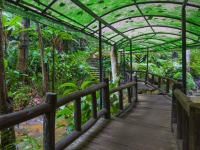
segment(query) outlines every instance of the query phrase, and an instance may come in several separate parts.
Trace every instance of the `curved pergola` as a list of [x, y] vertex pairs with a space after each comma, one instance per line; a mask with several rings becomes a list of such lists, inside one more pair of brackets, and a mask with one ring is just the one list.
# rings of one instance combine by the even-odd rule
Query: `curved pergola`
[[[181, 12], [183, 7], [185, 6], [186, 12], [186, 29], [187, 39], [192, 39], [195, 47], [199, 41], [200, 31], [200, 20], [199, 13], [200, 5], [199, 0], [191, 0], [187, 3], [183, 0], [178, 0], [174, 1], [168, 0], [116, 0], [118, 1], [112, 0], [108, 1], [102, 0], [61, 0], [45, 0], [41, 1], [37, 0], [29, 1], [31, 0], [3, 0], [0, 6], [6, 10], [24, 16], [29, 16], [30, 19], [70, 32], [77, 33], [83, 33], [82, 35], [90, 36], [99, 40], [99, 32], [101, 32], [102, 41], [110, 45], [118, 43], [120, 46], [125, 45], [125, 49], [127, 44], [123, 44], [139, 36], [143, 36], [145, 45], [149, 43], [150, 37], [145, 35], [153, 34], [156, 36], [159, 32], [164, 32], [170, 36], [170, 33], [172, 38], [166, 39], [159, 36], [160, 40], [166, 40], [170, 42], [177, 38], [173, 39], [174, 34], [181, 36], [182, 26], [182, 16]], [[132, 46], [133, 51], [136, 47], [137, 43], [135, 41]], [[176, 32], [170, 32], [169, 28], [178, 30]], [[169, 48], [163, 46], [160, 48]], [[158, 30], [162, 28], [162, 31]]]

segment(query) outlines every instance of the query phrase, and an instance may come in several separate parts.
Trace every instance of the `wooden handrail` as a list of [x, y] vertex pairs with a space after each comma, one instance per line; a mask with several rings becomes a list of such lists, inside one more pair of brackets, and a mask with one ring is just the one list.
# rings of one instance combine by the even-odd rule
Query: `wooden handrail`
[[[180, 86], [175, 84], [173, 89], [172, 110], [172, 123], [177, 123], [177, 129], [173, 129], [173, 130], [177, 130], [177, 139], [181, 140], [182, 142], [182, 150], [196, 150], [200, 148], [200, 139], [197, 137], [200, 137], [199, 127], [200, 125], [200, 104], [195, 103], [182, 92]], [[176, 104], [176, 110], [174, 107]]]
[[[110, 98], [109, 94], [119, 91], [121, 92], [120, 99], [120, 104], [119, 108], [123, 110], [122, 90], [126, 88], [128, 89], [128, 100], [130, 104], [131, 102], [132, 95], [130, 95], [132, 86], [136, 86], [137, 91], [137, 82], [132, 82], [122, 86], [109, 90], [109, 79], [104, 77], [103, 82], [96, 85], [86, 89], [69, 94], [61, 98], [57, 99], [57, 95], [54, 93], [47, 93], [45, 104], [42, 104], [29, 109], [20, 111], [13, 113], [0, 116], [0, 130], [7, 128], [39, 116], [44, 114], [44, 120], [43, 125], [44, 123], [43, 133], [44, 137], [43, 148], [51, 150], [60, 150], [65, 148], [90, 128], [95, 124], [98, 120], [102, 115], [106, 119], [110, 119]], [[75, 131], [71, 134], [59, 142], [55, 144], [55, 118], [56, 108], [71, 102], [74, 101], [75, 103], [74, 107], [75, 107], [74, 119], [75, 123]], [[93, 110], [92, 118], [81, 127], [81, 97], [82, 97], [87, 95], [91, 95], [92, 103], [92, 112]], [[97, 111], [96, 92], [100, 89], [102, 89], [103, 97], [103, 108], [98, 113]]]
[[83, 97], [87, 95], [91, 94], [104, 87], [107, 85], [105, 82], [101, 82], [103, 83], [100, 83], [91, 87], [87, 88], [86, 89], [75, 92], [74, 92], [63, 97], [58, 99], [57, 106], [55, 107], [59, 108], [61, 106], [71, 102], [74, 100], [80, 98], [78, 97]]
[[191, 99], [186, 96], [180, 89], [175, 89], [174, 92], [174, 94], [177, 99], [180, 103], [185, 111], [187, 112], [188, 116], [190, 116], [190, 112], [189, 108], [192, 103], [193, 103]]
[[35, 107], [24, 110], [23, 110], [16, 112], [8, 114], [7, 114], [0, 116], [0, 130], [2, 130], [9, 127], [10, 126], [12, 126], [34, 118], [49, 112], [51, 108], [51, 105], [47, 104], [40, 104], [42, 105], [35, 106]]
[[130, 87], [136, 84], [136, 82], [134, 81], [125, 85], [114, 88], [109, 91], [109, 94], [111, 94], [122, 90]]
[[[148, 72], [148, 74], [158, 77], [161, 77], [163, 79], [169, 80], [170, 82], [177, 83], [177, 81], [173, 79], [166, 77], [156, 74], [155, 74]], [[134, 70], [132, 71], [135, 72], [139, 72], [146, 73], [146, 71]]]

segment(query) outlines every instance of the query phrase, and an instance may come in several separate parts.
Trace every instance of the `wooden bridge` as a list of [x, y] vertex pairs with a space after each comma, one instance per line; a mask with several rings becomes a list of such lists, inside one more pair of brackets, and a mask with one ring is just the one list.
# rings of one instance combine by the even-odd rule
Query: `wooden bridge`
[[[29, 109], [1, 116], [0, 119], [0, 130], [13, 126], [41, 115], [44, 115], [44, 129], [43, 133], [44, 137], [43, 146], [43, 150], [61, 150], [65, 149], [88, 150], [106, 150], [110, 149], [117, 150], [194, 150], [200, 150], [200, 105], [192, 102], [182, 91], [182, 84], [172, 79], [149, 73], [145, 71], [135, 71], [136, 75], [134, 81], [130, 82], [131, 75], [127, 72], [126, 79], [127, 84], [109, 90], [109, 82], [108, 78], [104, 78], [103, 82], [84, 90], [75, 92], [58, 99], [57, 98], [55, 93], [47, 93], [46, 103]], [[72, 133], [55, 144], [55, 116], [56, 108], [71, 102], [74, 101], [75, 113], [74, 115], [75, 129]], [[81, 123], [81, 97], [86, 96], [87, 95], [91, 95], [92, 101], [92, 117], [88, 122], [83, 125]], [[110, 93], [119, 92], [119, 111], [113, 116], [110, 115]], [[96, 90], [102, 89], [103, 95], [103, 108], [97, 112]], [[157, 90], [157, 94], [138, 94], [138, 92], [141, 88]], [[128, 90], [128, 103], [124, 107], [123, 94], [123, 90]], [[138, 77], [145, 79], [146, 80], [137, 80]], [[162, 88], [165, 84], [165, 90]], [[169, 93], [171, 88], [172, 94]]]

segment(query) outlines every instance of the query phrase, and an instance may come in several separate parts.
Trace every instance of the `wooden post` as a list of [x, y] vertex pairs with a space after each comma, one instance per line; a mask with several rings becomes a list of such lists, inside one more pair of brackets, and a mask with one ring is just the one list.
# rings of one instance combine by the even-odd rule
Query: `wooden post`
[[135, 102], [139, 101], [138, 100], [138, 82], [137, 77], [137, 73], [136, 71], [135, 82], [136, 82], [135, 87], [135, 95], [136, 93], [135, 98], [136, 96]]
[[190, 107], [190, 111], [189, 126], [190, 126], [189, 133], [189, 149], [192, 150], [199, 150], [200, 148], [200, 137], [199, 139], [200, 135], [200, 104], [191, 104]]
[[112, 81], [112, 71], [110, 71], [110, 81]]
[[179, 101], [177, 99], [177, 139], [182, 139], [182, 109], [183, 109]]
[[159, 75], [158, 80], [158, 88], [161, 88], [161, 77]]
[[189, 150], [189, 117], [187, 113], [183, 108], [182, 111], [182, 146], [183, 150]]
[[122, 110], [123, 110], [123, 91], [121, 89], [119, 92], [119, 109]]
[[147, 84], [148, 78], [148, 70], [146, 70], [145, 83], [146, 84]]
[[75, 106], [74, 116], [75, 130], [77, 131], [81, 131], [81, 98], [79, 98], [75, 100], [75, 103], [74, 108]]
[[46, 100], [45, 102], [51, 105], [51, 111], [48, 113], [44, 115], [43, 132], [43, 149], [46, 150], [55, 150], [55, 117], [56, 109], [57, 97], [56, 93], [47, 93], [46, 96]]
[[92, 104], [92, 117], [95, 119], [97, 119], [97, 105], [96, 96], [96, 92], [95, 92], [91, 94]]
[[170, 82], [167, 78], [166, 90], [166, 93], [169, 93], [169, 90]]
[[104, 78], [103, 81], [104, 82], [107, 84], [103, 89], [103, 107], [107, 109], [108, 112], [104, 115], [105, 119], [110, 119], [110, 103], [109, 88], [109, 79], [108, 78]]
[[152, 75], [152, 79], [151, 84], [154, 84], [154, 75]]
[[128, 102], [131, 103], [132, 103], [131, 98], [132, 98], [131, 95], [131, 88], [129, 88], [131, 87], [127, 88], [128, 92]]
[[[173, 123], [177, 123], [177, 101], [178, 101], [174, 94], [174, 90], [177, 88], [181, 89], [181, 84], [175, 83], [174, 84], [172, 87], [172, 100], [171, 115], [171, 128]], [[173, 133], [173, 130], [172, 131]]]

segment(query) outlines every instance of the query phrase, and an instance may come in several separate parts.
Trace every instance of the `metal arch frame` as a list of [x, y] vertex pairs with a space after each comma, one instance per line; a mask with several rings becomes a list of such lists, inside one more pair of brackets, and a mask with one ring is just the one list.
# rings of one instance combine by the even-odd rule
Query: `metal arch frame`
[[[164, 25], [152, 25], [152, 27], [162, 27], [175, 29], [179, 30], [183, 30], [181, 28], [177, 27], [168, 26]], [[144, 27], [140, 27], [127, 30], [122, 33], [124, 33], [134, 30], [142, 29], [143, 28], [147, 28], [150, 26], [142, 26]], [[187, 32], [194, 35], [199, 36], [200, 36], [200, 35], [197, 34], [191, 31], [186, 30], [186, 32]]]
[[[181, 21], [181, 19], [177, 17], [166, 16], [162, 15], [143, 15], [146, 17], [152, 16], [154, 17], [158, 17], [162, 18], [160, 17], [166, 18], [173, 19]], [[112, 25], [116, 23], [118, 23], [125, 20], [136, 18], [141, 18], [144, 16], [132, 16], [134, 17], [129, 17], [118, 20], [114, 22], [110, 23]], [[198, 27], [200, 27], [200, 25], [192, 22], [190, 21], [185, 21], [188, 23], [194, 25]], [[115, 37], [119, 35], [118, 34], [110, 38], [107, 39], [111, 40], [110, 39]], [[93, 31], [93, 34], [99, 31], [97, 29], [94, 33]], [[102, 27], [102, 29], [106, 28], [104, 27], [106, 26]]]
[[[75, 30], [82, 33], [86, 35], [95, 38], [93, 39], [97, 39], [99, 38], [86, 31], [81, 30], [81, 28], [74, 26], [73, 25], [66, 22], [63, 22], [63, 21], [56, 18], [56, 19], [46, 15], [47, 14], [42, 14], [39, 12], [35, 10], [31, 9], [28, 7], [21, 4], [17, 2], [15, 2], [11, 0], [7, 0], [9, 3], [14, 4], [21, 7], [22, 8], [29, 11], [42, 16], [45, 17], [54, 22], [60, 23], [71, 29]], [[104, 42], [108, 44], [109, 45], [113, 45], [107, 41], [104, 40]]]
[[[155, 47], [157, 47], [163, 45], [169, 44], [180, 41], [182, 40], [180, 39], [172, 41], [171, 41], [157, 45], [151, 47], [141, 48], [139, 49], [149, 49]], [[134, 50], [138, 50], [136, 49], [131, 49]]]
[[71, 0], [71, 1], [83, 10], [93, 17], [97, 20], [99, 21], [106, 26], [109, 27], [109, 28], [117, 33], [128, 40], [130, 40], [129, 37], [128, 37], [118, 30], [112, 26], [104, 20], [102, 19], [91, 10], [78, 0]]
[[[53, 0], [49, 5], [46, 5], [41, 2], [37, 0], [32, 0], [45, 7], [47, 7], [42, 11], [41, 15], [45, 14], [48, 9], [49, 9], [54, 12], [68, 19], [77, 24], [81, 26], [85, 29], [87, 29], [91, 31], [92, 32], [93, 32], [95, 31], [91, 29], [86, 27], [86, 26], [70, 18], [65, 15], [64, 15], [61, 13], [60, 13], [52, 8], [51, 7], [56, 1], [57, 3], [57, 0]], [[106, 38], [108, 37], [101, 35], [108, 40], [110, 39]], [[84, 31], [82, 28], [81, 31]], [[110, 40], [113, 42], [115, 41]]]
[[141, 10], [138, 5], [136, 1], [137, 0], [134, 0], [135, 5], [136, 7], [139, 11], [143, 17], [144, 19], [147, 23], [154, 33], [155, 35], [155, 30], [154, 30], [149, 22], [146, 18]]
[[[145, 53], [147, 51], [142, 51], [138, 52], [134, 52], [131, 54], [140, 53]], [[155, 51], [151, 51], [154, 52], [163, 52], [163, 50], [153, 50]], [[167, 52], [171, 52], [168, 50], [164, 51]], [[177, 50], [175, 51], [181, 51], [181, 49]], [[192, 44], [188, 44], [188, 46], [190, 46]], [[129, 52], [129, 50], [126, 50], [126, 52]], [[181, 48], [181, 46], [177, 47], [180, 48]], [[200, 45], [196, 45], [199, 46], [200, 46]], [[175, 50], [170, 50], [173, 51]], [[128, 54], [130, 53], [125, 53]], [[119, 52], [121, 52], [120, 50]], [[193, 46], [194, 45], [192, 45], [192, 46]], [[189, 48], [190, 48], [191, 47], [189, 47]], [[153, 48], [152, 47], [152, 49], [153, 49]], [[137, 50], [138, 50], [138, 49], [137, 48]]]
[[[173, 4], [180, 5], [184, 4], [180, 2], [164, 1], [150, 1], [148, 2], [139, 2], [137, 3], [138, 5], [143, 4], [150, 4], [157, 3], [160, 4], [158, 3], [164, 4], [162, 3], [169, 4]], [[135, 6], [135, 2], [134, 4], [131, 4], [120, 7], [110, 11], [100, 16], [101, 18], [111, 13], [124, 8], [132, 6]], [[200, 8], [200, 6], [198, 5], [187, 3], [187, 6], [198, 8]], [[96, 21], [96, 19], [94, 20], [85, 27], [87, 28], [88, 27]]]
[[[168, 26], [162, 26], [154, 25], [151, 27], [160, 27], [173, 28], [171, 29], [183, 30], [181, 28]], [[143, 28], [147, 28], [150, 26], [142, 26], [144, 27], [140, 27], [131, 29], [128, 30], [123, 32], [124, 33], [134, 30], [140, 29]], [[197, 34], [193, 32], [187, 30], [185, 31], [191, 34], [195, 35], [199, 37], [200, 35]], [[121, 41], [116, 41], [118, 42], [122, 41], [120, 40]], [[139, 35], [138, 34], [138, 36], [139, 36]], [[122, 40], [123, 40], [123, 39], [122, 38]]]
[[[174, 33], [168, 33], [160, 32], [156, 32], [157, 35], [161, 34], [172, 35], [178, 36], [181, 37], [181, 35]], [[146, 33], [148, 34], [139, 35], [133, 38], [131, 39], [133, 39], [144, 36], [153, 34], [155, 33]], [[188, 37], [186, 37], [187, 39], [192, 40], [196, 42], [200, 42], [199, 41]], [[120, 44], [124, 44], [125, 42], [129, 42], [128, 41], [124, 41], [124, 42]], [[136, 41], [135, 39], [134, 41]]]
[[[161, 39], [148, 38], [145, 38], [145, 40], [153, 40], [151, 39], [156, 40], [166, 42], [168, 41]], [[143, 39], [139, 39], [137, 40], [141, 40]], [[178, 46], [175, 44], [174, 44], [174, 45]], [[135, 41], [137, 41], [136, 39]], [[132, 40], [132, 42], [133, 42], [133, 41]]]
[[[154, 46], [147, 47], [145, 48], [140, 48], [143, 49], [150, 49], [156, 47], [162, 47], [162, 45], [171, 44], [173, 44], [175, 42], [181, 41], [181, 38], [180, 40], [176, 40], [169, 42], [163, 43], [158, 45], [154, 44]], [[133, 50], [135, 50], [134, 48]], [[149, 42], [148, 41], [148, 43], [149, 43]], [[151, 44], [151, 43], [150, 42], [150, 44]], [[165, 48], [164, 47], [164, 49], [165, 49]]]
[[[147, 40], [147, 42], [144, 43], [155, 44], [150, 42], [152, 41], [148, 41], [149, 40], [150, 40], [154, 38], [147, 38], [144, 40]], [[169, 42], [168, 41], [160, 39], [154, 39], [155, 40], [161, 41], [164, 42], [163, 45], [165, 42]], [[173, 43], [172, 42], [173, 45], [177, 46], [179, 45], [177, 45]], [[135, 43], [138, 44], [139, 44], [143, 42], [143, 41], [139, 43]]]
[[[153, 43], [147, 42], [145, 43], [154, 44], [154, 46], [141, 48], [139, 49], [149, 49], [155, 47], [159, 47], [159, 46], [163, 48], [163, 49], [167, 49], [161, 45], [171, 44], [176, 46], [171, 48], [180, 48], [181, 46], [182, 45], [177, 45], [173, 43], [176, 42], [181, 41], [181, 39], [177, 40], [176, 40], [171, 42], [167, 42], [157, 45]], [[127, 44], [122, 48], [125, 48], [125, 46], [129, 45]], [[133, 50], [137, 50], [138, 48], [137, 49], [133, 49]], [[139, 44], [142, 45], [143, 45], [143, 44]], [[146, 45], [144, 45], [144, 46], [145, 46]]]

